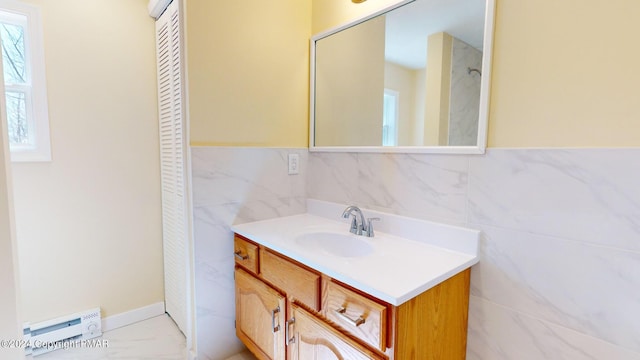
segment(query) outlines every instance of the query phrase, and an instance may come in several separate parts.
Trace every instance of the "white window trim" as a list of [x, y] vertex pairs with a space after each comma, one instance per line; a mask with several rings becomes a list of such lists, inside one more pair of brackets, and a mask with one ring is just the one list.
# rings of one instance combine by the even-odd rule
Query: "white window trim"
[[50, 138], [46, 84], [42, 20], [39, 8], [14, 0], [0, 0], [0, 10], [19, 14], [27, 17], [27, 27], [25, 37], [25, 44], [27, 48], [27, 62], [31, 72], [31, 105], [27, 112], [31, 112], [35, 127], [35, 147], [11, 146], [11, 162], [44, 162], [51, 161], [51, 143]]
[[393, 129], [393, 137], [392, 135], [393, 144], [385, 146], [398, 146], [398, 134], [399, 112], [400, 101], [399, 99], [400, 95], [399, 91], [387, 88], [384, 88], [384, 94], [392, 96], [394, 100]]

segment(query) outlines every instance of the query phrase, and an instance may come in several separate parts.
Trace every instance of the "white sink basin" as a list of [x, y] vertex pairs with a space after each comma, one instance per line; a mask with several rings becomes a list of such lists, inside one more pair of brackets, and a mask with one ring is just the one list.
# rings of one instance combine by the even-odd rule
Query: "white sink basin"
[[295, 237], [295, 242], [300, 245], [308, 249], [315, 249], [322, 250], [330, 254], [340, 257], [362, 257], [373, 253], [374, 249], [372, 245], [368, 242], [366, 238], [348, 233], [326, 232], [313, 232], [301, 234]]
[[346, 205], [308, 199], [307, 204], [307, 213], [235, 225], [231, 227], [236, 233], [341, 282], [393, 305], [398, 306], [478, 262], [478, 247], [479, 231], [364, 209], [365, 215], [382, 219], [375, 224], [376, 235], [372, 238], [349, 233], [349, 222], [339, 217]]

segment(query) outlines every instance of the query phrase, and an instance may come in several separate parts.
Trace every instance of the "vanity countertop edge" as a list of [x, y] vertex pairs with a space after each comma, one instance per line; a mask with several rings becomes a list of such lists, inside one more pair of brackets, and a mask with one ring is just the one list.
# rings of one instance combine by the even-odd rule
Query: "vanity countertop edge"
[[[361, 237], [375, 248], [374, 254], [352, 258], [339, 257], [320, 251], [307, 248], [296, 243], [296, 236], [309, 231], [325, 231], [348, 234], [348, 224], [321, 216], [317, 214], [305, 213], [296, 215], [233, 225], [232, 231], [250, 240], [312, 268], [332, 278], [373, 296], [394, 306], [398, 306], [478, 263], [477, 244], [480, 231], [459, 227], [444, 225], [444, 235], [453, 230], [454, 237], [460, 232], [464, 238], [464, 246], [455, 246], [456, 240], [451, 241], [453, 249], [447, 247], [447, 239], [434, 238], [433, 244], [427, 235], [423, 241], [418, 241], [376, 230], [376, 236], [371, 238]], [[367, 215], [386, 216], [381, 220], [390, 223], [399, 220], [417, 221], [418, 229], [422, 220], [399, 217], [395, 215], [363, 210]], [[317, 202], [307, 210], [316, 209], [318, 204], [334, 210], [342, 205], [330, 203]], [[427, 226], [434, 226], [434, 223], [426, 222]]]

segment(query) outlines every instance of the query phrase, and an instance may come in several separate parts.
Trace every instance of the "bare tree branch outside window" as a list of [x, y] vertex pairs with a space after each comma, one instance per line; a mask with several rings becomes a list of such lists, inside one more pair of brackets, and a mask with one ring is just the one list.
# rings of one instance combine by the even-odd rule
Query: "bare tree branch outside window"
[[4, 77], [6, 89], [6, 98], [9, 138], [11, 144], [28, 144], [30, 139], [29, 132], [29, 125], [27, 119], [26, 93], [18, 90], [20, 85], [28, 85], [27, 80], [24, 34], [25, 34], [23, 26], [5, 23], [0, 23], [0, 37], [3, 55], [3, 59]]

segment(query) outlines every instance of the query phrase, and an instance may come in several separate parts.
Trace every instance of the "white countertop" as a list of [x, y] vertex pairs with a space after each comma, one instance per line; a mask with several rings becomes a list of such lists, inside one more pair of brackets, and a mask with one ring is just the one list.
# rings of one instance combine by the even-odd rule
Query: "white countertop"
[[[362, 209], [366, 217], [376, 216], [382, 218], [374, 237], [357, 236], [373, 246], [373, 253], [360, 257], [340, 257], [327, 252], [299, 244], [296, 240], [297, 235], [312, 232], [331, 232], [349, 234], [349, 225], [340, 218], [344, 205], [309, 200], [308, 213], [232, 226], [233, 231], [247, 238], [319, 271], [335, 279], [391, 304], [397, 306], [407, 301], [478, 262], [477, 249], [478, 231]], [[412, 230], [409, 235], [399, 236], [391, 234], [383, 230], [398, 232]], [[335, 216], [335, 220], [329, 220], [325, 215]]]

